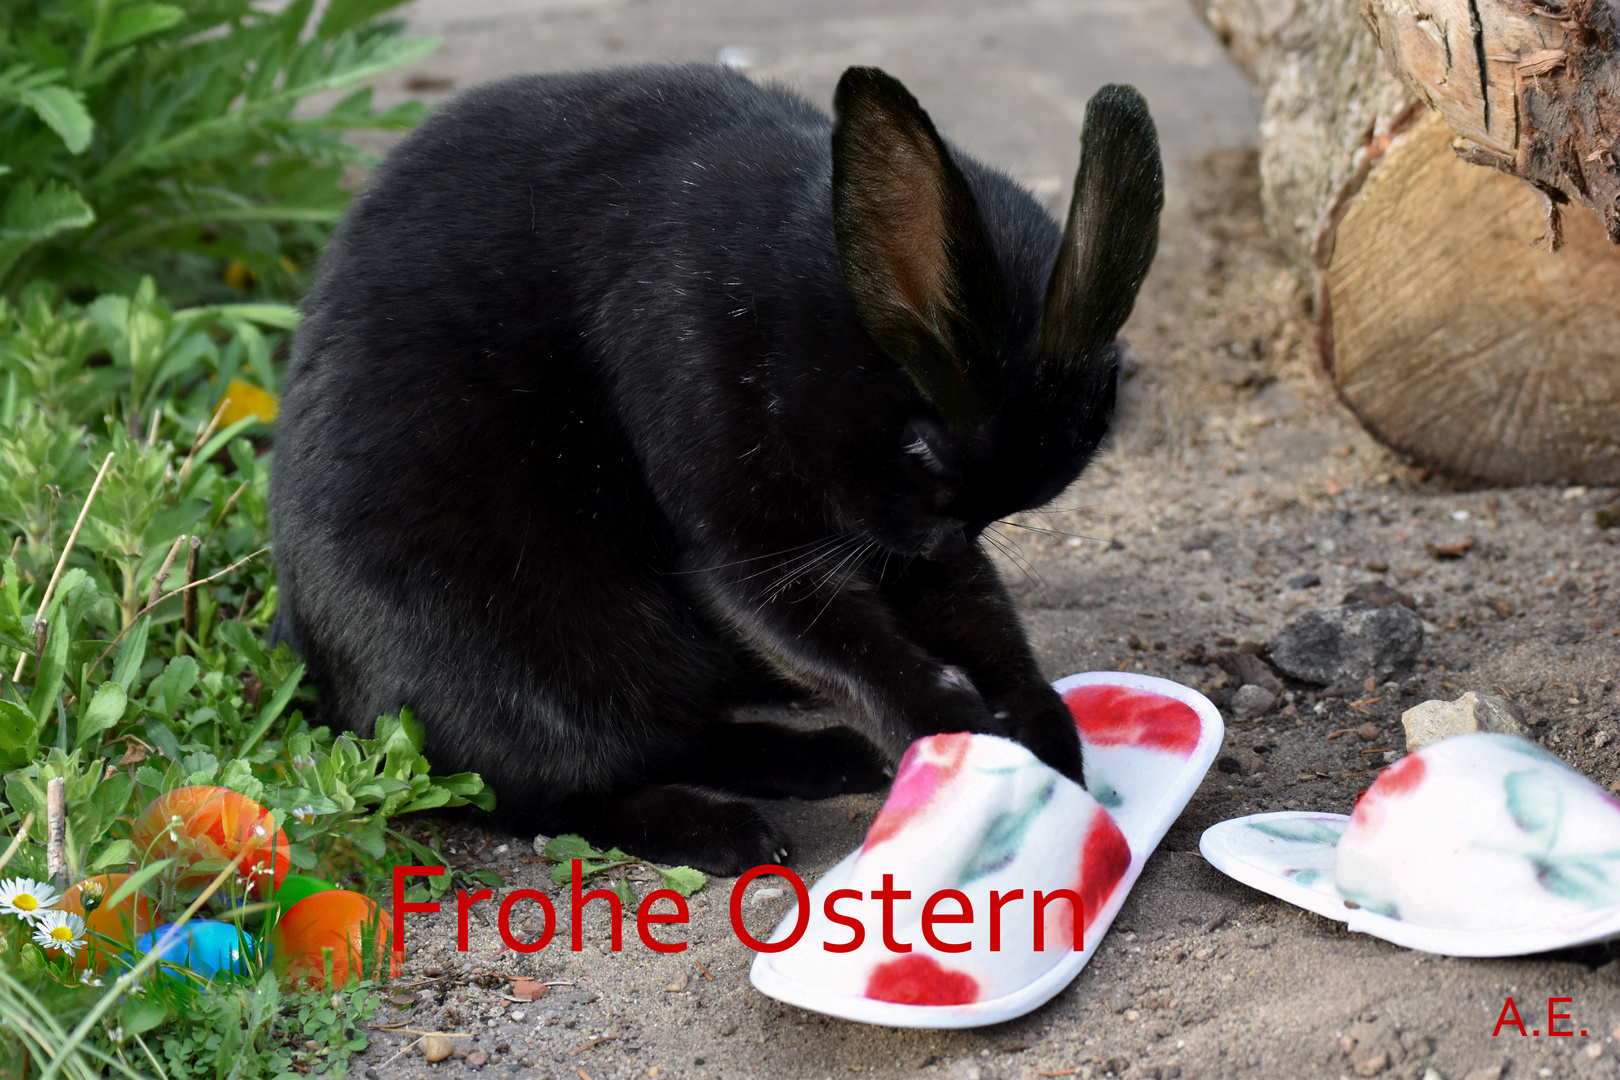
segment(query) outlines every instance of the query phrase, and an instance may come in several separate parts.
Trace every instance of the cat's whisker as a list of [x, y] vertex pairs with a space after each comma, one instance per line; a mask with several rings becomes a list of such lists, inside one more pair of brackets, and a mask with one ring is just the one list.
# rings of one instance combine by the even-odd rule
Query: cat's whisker
[[797, 558], [784, 567], [777, 568], [782, 575], [761, 590], [763, 602], [771, 602], [779, 598], [793, 583], [810, 575], [820, 567], [841, 556], [852, 545], [860, 543], [859, 538], [854, 536], [841, 536], [828, 541], [811, 554]]
[[1010, 538], [1000, 536], [987, 530], [982, 534], [1010, 561], [1020, 570], [1031, 584], [1044, 590], [1049, 586], [1034, 568], [1033, 565]]
[[1047, 528], [1027, 525], [1013, 521], [998, 519], [995, 523], [1015, 528], [1057, 536], [1071, 537], [1107, 544], [1109, 541], [1102, 538]]
[[[813, 627], [820, 617], [843, 590], [860, 568], [865, 555], [878, 546], [875, 541], [867, 540], [858, 547], [839, 569], [844, 565], [851, 564], [848, 571], [835, 587], [830, 590], [827, 599], [806, 627], [806, 631]], [[823, 584], [831, 580], [830, 576]]]

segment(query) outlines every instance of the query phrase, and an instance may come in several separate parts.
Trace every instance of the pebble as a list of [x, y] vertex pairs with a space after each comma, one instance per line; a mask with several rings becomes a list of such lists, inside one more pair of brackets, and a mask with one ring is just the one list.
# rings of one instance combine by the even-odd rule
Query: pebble
[[1321, 582], [1320, 576], [1315, 573], [1307, 573], [1291, 579], [1287, 583], [1289, 588], [1298, 590], [1307, 589], [1319, 586]]
[[1369, 673], [1384, 677], [1412, 663], [1423, 645], [1423, 627], [1418, 617], [1401, 603], [1379, 608], [1362, 601], [1336, 607], [1306, 612], [1280, 629], [1271, 644], [1271, 662], [1286, 674], [1303, 681], [1323, 685], [1345, 682], [1360, 683]]
[[1512, 701], [1496, 695], [1481, 695], [1470, 691], [1454, 701], [1429, 700], [1405, 711], [1402, 716], [1408, 750], [1415, 750], [1455, 735], [1478, 731], [1493, 732], [1524, 737], [1528, 732], [1523, 711]]
[[1416, 609], [1416, 601], [1413, 596], [1395, 589], [1382, 582], [1365, 582], [1356, 586], [1346, 593], [1341, 602], [1345, 604], [1360, 602], [1370, 604], [1374, 607], [1381, 608], [1397, 603], [1409, 609]]
[[512, 996], [525, 1001], [533, 1001], [545, 996], [551, 989], [541, 981], [521, 979], [514, 982], [510, 992]]
[[486, 1052], [479, 1050], [468, 1054], [466, 1060], [467, 1065], [474, 1068], [480, 1068], [488, 1062], [489, 1056]]
[[451, 1056], [453, 1045], [450, 1039], [444, 1036], [435, 1034], [422, 1037], [417, 1047], [428, 1062], [439, 1062]]
[[1381, 733], [1380, 729], [1373, 723], [1367, 722], [1359, 726], [1355, 732], [1358, 738], [1366, 742], [1370, 742], [1379, 738]]
[[757, 904], [781, 898], [784, 894], [784, 889], [773, 887], [757, 889], [750, 898], [750, 904]]
[[1265, 715], [1271, 711], [1278, 701], [1277, 694], [1259, 685], [1253, 684], [1245, 684], [1236, 691], [1231, 702], [1232, 711], [1238, 716], [1247, 718]]
[[552, 838], [544, 834], [539, 834], [534, 837], [532, 844], [532, 850], [536, 856], [544, 856], [546, 847]]

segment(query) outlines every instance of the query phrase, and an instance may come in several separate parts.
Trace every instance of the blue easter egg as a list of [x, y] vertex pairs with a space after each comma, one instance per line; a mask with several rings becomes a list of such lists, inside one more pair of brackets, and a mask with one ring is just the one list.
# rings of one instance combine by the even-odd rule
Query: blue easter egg
[[[163, 948], [160, 959], [189, 968], [205, 978], [212, 979], [221, 971], [245, 973], [247, 956], [258, 944], [253, 938], [241, 932], [236, 925], [210, 920], [193, 920], [185, 925]], [[142, 953], [152, 952], [174, 924], [165, 924], [137, 938], [136, 947]]]

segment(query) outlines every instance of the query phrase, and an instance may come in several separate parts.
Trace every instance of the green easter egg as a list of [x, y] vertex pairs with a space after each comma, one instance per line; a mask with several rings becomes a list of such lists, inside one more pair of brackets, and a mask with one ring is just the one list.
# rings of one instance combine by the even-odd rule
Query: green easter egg
[[303, 899], [313, 894], [338, 888], [331, 883], [309, 875], [289, 873], [273, 897], [273, 902], [280, 911], [286, 911]]

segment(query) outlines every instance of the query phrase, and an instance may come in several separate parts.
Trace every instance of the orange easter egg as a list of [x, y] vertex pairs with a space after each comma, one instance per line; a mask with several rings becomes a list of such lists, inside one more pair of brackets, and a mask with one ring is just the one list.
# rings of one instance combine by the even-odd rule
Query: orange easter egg
[[185, 890], [205, 887], [225, 864], [247, 849], [236, 873], [251, 897], [272, 894], [291, 869], [287, 854], [289, 842], [284, 831], [276, 827], [270, 813], [253, 800], [223, 787], [198, 785], [175, 789], [156, 798], [135, 821], [130, 837], [142, 861], [173, 857], [179, 859], [178, 885]]
[[[361, 894], [347, 890], [333, 889], [311, 894], [287, 909], [271, 933], [275, 969], [287, 980], [320, 987], [325, 979], [323, 950], [330, 949], [333, 985], [340, 988], [353, 976], [381, 977], [384, 959], [390, 956], [388, 947], [391, 919], [389, 912]], [[389, 975], [398, 975], [397, 958], [389, 964]]]
[[[121, 953], [128, 953], [135, 938], [151, 929], [157, 921], [154, 906], [139, 891], [123, 899], [115, 906], [108, 906], [104, 901], [120, 888], [130, 875], [122, 873], [110, 873], [80, 881], [68, 889], [60, 902], [60, 909], [81, 916], [85, 921], [88, 944], [73, 957], [73, 966], [84, 971], [93, 959], [95, 971], [104, 972], [112, 959]], [[91, 901], [90, 911], [86, 912], [85, 901], [88, 897]]]

